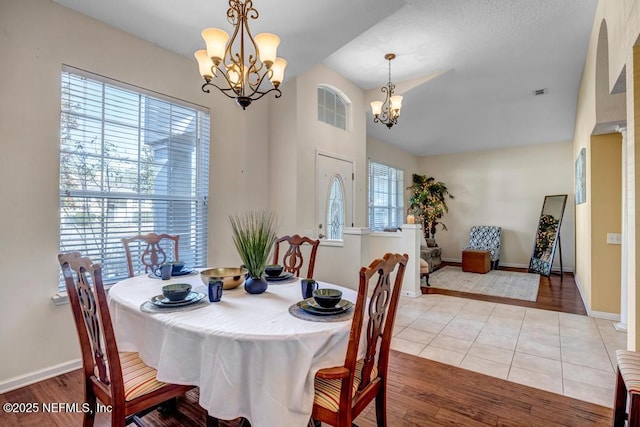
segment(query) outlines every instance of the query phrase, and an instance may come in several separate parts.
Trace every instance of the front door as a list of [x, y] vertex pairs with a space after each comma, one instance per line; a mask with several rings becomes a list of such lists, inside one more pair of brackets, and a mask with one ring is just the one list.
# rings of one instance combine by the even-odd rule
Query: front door
[[334, 240], [342, 240], [343, 227], [353, 227], [354, 216], [353, 201], [354, 165], [352, 161], [325, 154], [317, 153], [317, 189], [316, 193], [318, 198], [317, 225], [316, 235], [321, 239]]

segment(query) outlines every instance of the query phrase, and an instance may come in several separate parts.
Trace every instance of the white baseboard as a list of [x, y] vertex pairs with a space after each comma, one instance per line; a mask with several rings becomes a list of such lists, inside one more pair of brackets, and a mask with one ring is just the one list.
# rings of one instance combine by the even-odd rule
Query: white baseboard
[[583, 288], [577, 276], [574, 276], [574, 280], [576, 284], [578, 290], [584, 306], [587, 311], [588, 316], [590, 312], [590, 306], [583, 292]]
[[528, 264], [510, 263], [506, 263], [500, 262], [499, 267], [503, 267], [518, 268], [528, 269], [529, 265]]
[[628, 325], [620, 322], [618, 322], [613, 325], [613, 326], [616, 331], [621, 332], [628, 332]]
[[590, 317], [600, 318], [602, 319], [614, 321], [619, 322], [620, 320], [620, 314], [605, 312], [596, 311], [588, 310], [588, 313]]
[[417, 293], [412, 291], [405, 291], [401, 290], [400, 294], [404, 296], [406, 296], [414, 298], [421, 296], [421, 293]]
[[0, 394], [20, 388], [44, 380], [66, 373], [76, 370], [82, 367], [82, 363], [81, 359], [77, 359], [63, 363], [27, 374], [11, 378], [7, 380], [0, 382]]
[[583, 288], [579, 281], [578, 277], [575, 275], [574, 279], [584, 305], [586, 310], [589, 317], [601, 318], [602, 319], [616, 321], [620, 321], [620, 314], [605, 312], [596, 311], [592, 310], [583, 292]]

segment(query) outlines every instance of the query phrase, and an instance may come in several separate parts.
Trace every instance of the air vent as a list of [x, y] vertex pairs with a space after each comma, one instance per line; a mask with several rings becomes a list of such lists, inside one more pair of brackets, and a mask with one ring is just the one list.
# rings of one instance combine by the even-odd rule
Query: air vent
[[544, 89], [538, 89], [533, 91], [533, 95], [535, 96], [544, 95], [548, 93], [548, 89], [546, 88], [542, 88]]

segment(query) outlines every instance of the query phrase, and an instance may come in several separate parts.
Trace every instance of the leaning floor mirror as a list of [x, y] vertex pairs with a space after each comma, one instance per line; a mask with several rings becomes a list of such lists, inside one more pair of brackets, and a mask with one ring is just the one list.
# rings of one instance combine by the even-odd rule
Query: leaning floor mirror
[[567, 195], [551, 195], [545, 197], [535, 237], [533, 250], [528, 270], [530, 272], [550, 276], [556, 249], [557, 247], [559, 251], [560, 271], [562, 272], [562, 259], [560, 239], [560, 228], [567, 198]]

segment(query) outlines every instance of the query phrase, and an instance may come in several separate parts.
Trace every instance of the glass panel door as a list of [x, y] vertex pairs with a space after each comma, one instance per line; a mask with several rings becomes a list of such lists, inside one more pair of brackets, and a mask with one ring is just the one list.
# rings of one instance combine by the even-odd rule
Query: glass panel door
[[354, 219], [353, 206], [353, 194], [354, 162], [325, 154], [317, 153], [316, 193], [317, 197], [317, 237], [321, 239], [342, 240], [343, 227], [352, 227]]

